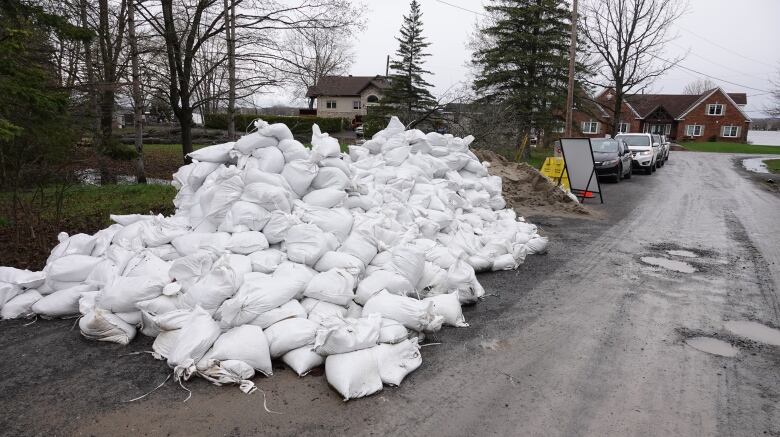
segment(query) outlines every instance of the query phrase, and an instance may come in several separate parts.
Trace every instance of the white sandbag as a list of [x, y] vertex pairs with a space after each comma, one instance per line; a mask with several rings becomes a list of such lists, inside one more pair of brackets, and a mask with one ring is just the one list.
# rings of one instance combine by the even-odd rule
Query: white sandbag
[[378, 343], [386, 343], [395, 344], [405, 340], [408, 338], [408, 329], [399, 322], [391, 319], [382, 318]]
[[185, 305], [180, 302], [179, 296], [167, 296], [163, 295], [155, 298], [143, 301], [137, 302], [136, 307], [141, 311], [141, 333], [152, 338], [160, 334], [160, 328], [156, 322], [155, 318], [167, 313], [182, 309]]
[[293, 299], [301, 292], [299, 283], [293, 278], [277, 278], [272, 277], [256, 280], [246, 280], [235, 295], [224, 302], [217, 312], [223, 326], [239, 326], [251, 322], [265, 312], [277, 308]]
[[250, 167], [263, 171], [277, 174], [281, 172], [285, 165], [285, 161], [284, 156], [280, 150], [276, 147], [268, 147], [254, 150], [252, 153], [252, 157], [253, 163]]
[[223, 223], [219, 225], [219, 230], [227, 232], [256, 231], [261, 231], [267, 223], [271, 216], [270, 212], [261, 206], [255, 203], [239, 200], [233, 204], [225, 216]]
[[368, 396], [382, 390], [382, 380], [380, 376], [378, 364], [372, 348], [360, 350], [344, 354], [331, 355], [326, 358], [325, 365], [326, 380], [346, 400]]
[[223, 252], [230, 238], [230, 234], [224, 232], [208, 233], [200, 233], [194, 232], [175, 238], [171, 243], [182, 256], [187, 256], [195, 253], [202, 249], [215, 253], [219, 253]]
[[259, 251], [269, 248], [269, 244], [264, 234], [257, 231], [248, 231], [246, 232], [241, 232], [233, 233], [227, 243], [226, 249], [234, 253], [247, 255]]
[[447, 271], [432, 263], [426, 261], [424, 267], [422, 276], [416, 287], [419, 291], [420, 295], [428, 297], [443, 294], [449, 292], [448, 285]]
[[239, 360], [248, 364], [258, 371], [267, 376], [271, 376], [273, 374], [268, 342], [264, 333], [260, 327], [251, 325], [242, 325], [231, 329], [219, 336], [211, 348], [203, 357], [199, 362], [198, 367], [205, 361], [212, 360]]
[[254, 182], [245, 187], [240, 199], [243, 201], [254, 203], [268, 211], [281, 211], [289, 213], [292, 207], [290, 193], [283, 188], [262, 182]]
[[277, 269], [280, 264], [286, 260], [286, 256], [285, 253], [277, 249], [267, 249], [254, 252], [249, 255], [253, 271], [269, 274], [273, 273]]
[[240, 285], [241, 280], [235, 271], [226, 260], [221, 259], [213, 266], [212, 270], [202, 277], [196, 282], [188, 287], [182, 298], [182, 302], [186, 305], [192, 308], [197, 306], [212, 314], [221, 306], [223, 302], [233, 296]]
[[303, 264], [288, 261], [284, 261], [279, 266], [273, 274], [274, 278], [282, 279], [291, 283], [298, 291], [297, 298], [301, 298], [305, 289], [317, 273], [318, 272], [310, 267]]
[[89, 274], [102, 260], [102, 258], [75, 254], [77, 255], [68, 255], [58, 258], [46, 267], [45, 271], [48, 278], [54, 281], [69, 282], [80, 282], [85, 280]]
[[97, 239], [98, 237], [81, 233], [70, 236], [64, 232], [60, 232], [57, 237], [59, 244], [52, 249], [48, 258], [45, 264], [49, 264], [63, 256], [78, 254], [79, 255], [92, 255]]
[[366, 317], [355, 319], [331, 319], [327, 321], [328, 325], [317, 330], [313, 349], [317, 353], [323, 356], [346, 353], [362, 349], [366, 349], [376, 346], [379, 340], [381, 325], [381, 317], [377, 314], [370, 314]]
[[248, 394], [253, 392], [257, 389], [255, 385], [251, 380], [255, 374], [254, 370], [249, 364], [239, 360], [207, 360], [202, 366], [198, 364], [197, 374], [207, 380], [218, 386], [233, 384], [239, 385], [241, 391]]
[[415, 246], [410, 244], [405, 244], [391, 248], [393, 268], [399, 273], [409, 280], [410, 284], [417, 284], [422, 276], [424, 267], [425, 256], [423, 251]]
[[167, 331], [178, 330], [184, 327], [185, 325], [190, 319], [193, 313], [192, 309], [186, 308], [188, 309], [180, 309], [169, 311], [153, 317], [154, 322], [162, 332]]
[[181, 257], [181, 256], [172, 244], [165, 244], [160, 246], [147, 248], [147, 252], [148, 251], [161, 259], [165, 261], [172, 261]]
[[196, 252], [178, 259], [172, 262], [169, 269], [168, 274], [170, 278], [175, 280], [181, 284], [184, 289], [195, 283], [201, 277], [210, 271], [215, 260], [216, 255], [211, 252], [205, 251], [196, 251]]
[[297, 160], [304, 160], [309, 158], [310, 151], [299, 142], [293, 139], [281, 140], [277, 146], [277, 148], [283, 153], [286, 164]]
[[119, 317], [107, 311], [96, 308], [82, 317], [79, 321], [79, 325], [82, 336], [90, 340], [101, 341], [116, 343], [123, 345], [127, 345], [136, 336], [136, 328], [132, 325], [127, 323]]
[[319, 325], [307, 319], [301, 318], [291, 318], [277, 322], [266, 329], [265, 332], [269, 345], [272, 358], [278, 358], [290, 351], [313, 343]]
[[274, 324], [282, 320], [296, 317], [307, 318], [307, 313], [306, 311], [299, 301], [293, 299], [277, 308], [261, 313], [253, 320], [249, 324], [265, 329]]
[[95, 291], [90, 285], [80, 285], [60, 290], [45, 296], [35, 302], [31, 307], [32, 311], [41, 316], [49, 318], [66, 317], [79, 314], [79, 301], [82, 292]]
[[312, 137], [312, 159], [318, 161], [324, 158], [335, 157], [339, 156], [341, 149], [338, 139], [331, 137], [326, 133], [322, 133], [318, 125], [314, 124], [312, 127], [313, 132]]
[[395, 344], [384, 343], [370, 350], [374, 353], [378, 366], [379, 373], [382, 383], [393, 386], [399, 386], [404, 378], [422, 365], [422, 359], [416, 338]]
[[334, 269], [317, 274], [309, 283], [304, 292], [304, 296], [346, 307], [351, 300], [355, 297], [354, 290], [356, 282], [353, 275], [342, 269]]
[[349, 235], [353, 225], [354, 220], [352, 215], [346, 208], [329, 208], [306, 205], [302, 207], [303, 211], [300, 215], [301, 220], [305, 223], [313, 224], [323, 230], [334, 234], [339, 242], [343, 242]]
[[356, 278], [361, 276], [365, 270], [366, 266], [360, 259], [349, 254], [335, 251], [328, 251], [322, 256], [314, 266], [314, 269], [320, 272], [324, 272], [334, 269], [343, 269]]
[[305, 376], [315, 368], [322, 365], [325, 361], [325, 357], [312, 351], [312, 345], [308, 345], [303, 347], [291, 350], [282, 356], [282, 361], [301, 377]]
[[448, 290], [457, 290], [458, 296], [462, 304], [471, 304], [477, 302], [479, 298], [484, 297], [484, 290], [477, 280], [474, 270], [469, 264], [462, 260], [459, 260], [448, 269]]
[[168, 283], [171, 280], [168, 274], [170, 267], [170, 263], [164, 261], [149, 251], [138, 252], [138, 254], [129, 260], [121, 276], [136, 277], [150, 277], [164, 284]]
[[433, 313], [433, 302], [425, 302], [409, 297], [395, 295], [383, 290], [367, 301], [363, 308], [363, 313], [368, 314], [377, 313], [386, 318], [398, 321], [408, 328], [417, 331], [421, 331], [434, 332], [440, 330], [444, 318]]
[[546, 252], [548, 243], [548, 238], [537, 235], [529, 240], [526, 244], [526, 248], [529, 254], [542, 254]]
[[6, 301], [0, 310], [0, 318], [5, 319], [27, 318], [35, 315], [35, 313], [32, 309], [33, 304], [34, 304], [43, 297], [36, 289], [30, 289]]
[[189, 232], [185, 223], [178, 222], [172, 219], [167, 219], [160, 216], [149, 221], [147, 226], [142, 229], [142, 239], [146, 247], [155, 247], [170, 243], [175, 238]]
[[0, 282], [12, 284], [25, 288], [36, 288], [42, 285], [46, 278], [46, 274], [43, 272], [33, 272], [29, 270], [24, 270], [11, 267], [0, 267]]
[[198, 307], [193, 310], [190, 316], [179, 331], [175, 345], [171, 350], [167, 360], [169, 366], [175, 369], [177, 376], [185, 375], [194, 369], [195, 364], [201, 359], [221, 334], [219, 326], [206, 311]]
[[376, 239], [367, 232], [360, 230], [353, 230], [338, 250], [340, 252], [346, 253], [354, 256], [361, 260], [366, 265], [370, 263], [376, 255], [378, 251]]
[[0, 309], [8, 302], [23, 292], [22, 287], [14, 284], [6, 283], [0, 283]]
[[299, 196], [303, 196], [308, 190], [313, 180], [317, 174], [317, 166], [313, 163], [302, 159], [298, 159], [287, 163], [281, 173], [295, 193]]
[[191, 159], [201, 162], [222, 163], [230, 162], [230, 152], [234, 146], [234, 142], [229, 142], [223, 144], [215, 145], [201, 148], [188, 154]]
[[442, 294], [435, 296], [423, 299], [424, 302], [433, 302], [433, 314], [443, 317], [445, 326], [446, 325], [457, 327], [467, 327], [470, 325], [465, 322], [465, 318], [463, 315], [461, 305], [457, 294]]
[[491, 269], [494, 271], [507, 270], [512, 270], [518, 267], [518, 265], [512, 253], [508, 254], [502, 255], [494, 259], [492, 265]]
[[136, 303], [142, 301], [151, 299], [161, 295], [164, 283], [154, 278], [146, 276], [127, 277], [119, 276], [101, 290], [96, 299], [96, 307], [113, 312], [128, 312], [136, 310]]
[[317, 176], [312, 181], [311, 188], [316, 190], [320, 189], [329, 188], [340, 190], [345, 190], [350, 184], [349, 178], [341, 169], [334, 167], [321, 167], [318, 172]]
[[272, 211], [269, 220], [263, 228], [263, 233], [270, 244], [276, 244], [284, 241], [291, 227], [299, 223], [297, 219], [290, 214], [282, 211]]
[[126, 312], [112, 313], [117, 317], [126, 323], [132, 326], [136, 327], [140, 327], [142, 323], [142, 311], [131, 311], [130, 312]]
[[301, 301], [301, 306], [305, 309], [308, 319], [320, 325], [327, 319], [336, 318], [344, 318], [348, 316], [348, 309], [343, 306], [311, 298], [306, 298]]
[[405, 277], [398, 273], [384, 270], [378, 270], [366, 276], [363, 280], [358, 283], [355, 300], [358, 304], [365, 305], [367, 301], [383, 290], [385, 290], [393, 294], [400, 295], [408, 295], [414, 293], [415, 287]]
[[200, 197], [199, 204], [204, 218], [211, 220], [215, 224], [221, 222], [234, 203], [240, 199], [244, 190], [244, 185], [243, 180], [240, 175], [235, 175], [210, 186], [202, 188], [203, 192]]
[[221, 163], [204, 162], [192, 163], [192, 171], [187, 174], [187, 178], [182, 185], [189, 185], [194, 191], [201, 187], [206, 178], [220, 167]]
[[304, 202], [310, 205], [326, 208], [333, 208], [342, 204], [347, 197], [347, 193], [343, 190], [335, 188], [324, 188], [311, 191], [302, 198]]
[[234, 143], [234, 149], [239, 151], [244, 154], [251, 154], [255, 149], [270, 148], [275, 148], [279, 141], [275, 138], [261, 135], [255, 132], [243, 136]]
[[323, 231], [314, 225], [304, 224], [299, 224], [290, 228], [283, 244], [283, 249], [287, 253], [287, 257], [290, 261], [305, 264], [311, 266], [315, 265], [322, 255], [329, 250], [333, 250], [338, 246], [338, 242], [334, 235]]
[[263, 136], [268, 136], [273, 137], [280, 141], [289, 140], [293, 139], [294, 137], [291, 131], [288, 126], [283, 123], [275, 123], [273, 124], [264, 124], [266, 125], [259, 124], [257, 125], [258, 129], [258, 133]]
[[178, 342], [178, 338], [181, 331], [180, 329], [173, 330], [161, 331], [156, 337], [152, 345], [153, 352], [156, 359], [167, 360], [173, 350]]
[[78, 302], [79, 313], [82, 315], [85, 315], [95, 310], [95, 300], [100, 291], [89, 291], [87, 292], [82, 292]]

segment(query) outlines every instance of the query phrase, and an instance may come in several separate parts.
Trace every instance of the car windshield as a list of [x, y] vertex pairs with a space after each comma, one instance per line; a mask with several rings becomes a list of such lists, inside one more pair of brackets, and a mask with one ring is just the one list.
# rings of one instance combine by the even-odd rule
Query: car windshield
[[649, 138], [645, 136], [621, 136], [620, 139], [622, 139], [629, 147], [632, 146], [649, 147], [650, 145]]
[[593, 152], [609, 152], [618, 153], [618, 141], [611, 139], [591, 139], [592, 148]]

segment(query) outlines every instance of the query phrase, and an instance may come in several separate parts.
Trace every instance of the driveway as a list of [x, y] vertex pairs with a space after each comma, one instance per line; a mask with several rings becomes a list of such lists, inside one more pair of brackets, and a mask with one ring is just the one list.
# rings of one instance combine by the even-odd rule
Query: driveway
[[[170, 373], [165, 364], [143, 354], [126, 354], [151, 349], [149, 339], [137, 340], [128, 347], [94, 343], [81, 339], [72, 321], [0, 322], [0, 412], [0, 434], [141, 435], [483, 435], [580, 436], [626, 435], [735, 436], [780, 435], [780, 347], [771, 345], [775, 332], [760, 325], [724, 325], [730, 321], [754, 321], [773, 328], [780, 325], [778, 289], [780, 282], [780, 198], [749, 179], [729, 155], [673, 152], [669, 163], [652, 176], [637, 175], [619, 184], [603, 183], [606, 205], [593, 205], [604, 217], [596, 220], [548, 217], [531, 217], [552, 237], [548, 256], [531, 256], [519, 270], [479, 276], [489, 296], [478, 305], [464, 309], [470, 328], [447, 328], [428, 340], [437, 343], [423, 348], [423, 366], [407, 378], [400, 388], [388, 388], [369, 398], [343, 403], [320, 373], [300, 379], [280, 365], [271, 379], [257, 379], [274, 414], [263, 411], [263, 394], [244, 395], [236, 387], [215, 387], [200, 379], [186, 383], [193, 397], [183, 404], [187, 393], [172, 381], [140, 401], [123, 403], [156, 387]], [[760, 342], [735, 334], [737, 326], [765, 335]]]

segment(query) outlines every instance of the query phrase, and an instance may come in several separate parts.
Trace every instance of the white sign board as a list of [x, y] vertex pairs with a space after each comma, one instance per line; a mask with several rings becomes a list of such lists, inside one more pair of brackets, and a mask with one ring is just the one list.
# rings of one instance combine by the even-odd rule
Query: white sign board
[[600, 186], [596, 175], [593, 154], [589, 138], [565, 138], [560, 140], [561, 147], [572, 192], [579, 197], [583, 198], [586, 192], [598, 193], [601, 198]]

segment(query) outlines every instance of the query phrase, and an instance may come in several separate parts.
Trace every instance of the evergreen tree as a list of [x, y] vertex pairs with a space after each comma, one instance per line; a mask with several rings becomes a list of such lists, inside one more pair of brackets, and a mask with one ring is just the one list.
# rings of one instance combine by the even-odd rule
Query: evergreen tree
[[418, 0], [412, 0], [409, 15], [404, 16], [403, 24], [400, 30], [400, 37], [395, 37], [400, 46], [396, 52], [396, 59], [392, 60], [390, 64], [391, 73], [389, 79], [389, 87], [385, 91], [380, 112], [394, 113], [406, 124], [413, 122], [416, 115], [426, 111], [437, 103], [429, 90], [432, 85], [423, 79], [423, 74], [432, 74], [422, 67], [425, 58], [429, 56], [424, 50], [430, 45], [423, 36], [422, 14]]
[[475, 46], [472, 62], [477, 71], [474, 87], [480, 103], [488, 105], [501, 105], [503, 114], [510, 118], [512, 141], [517, 147], [527, 135], [559, 127], [565, 113], [568, 71], [568, 53], [570, 38], [570, 13], [566, 0], [493, 0], [486, 8], [492, 19], [481, 31], [480, 40]]

